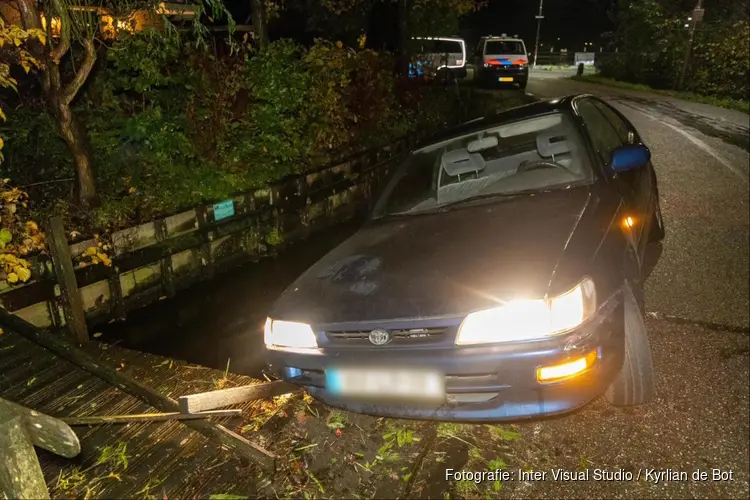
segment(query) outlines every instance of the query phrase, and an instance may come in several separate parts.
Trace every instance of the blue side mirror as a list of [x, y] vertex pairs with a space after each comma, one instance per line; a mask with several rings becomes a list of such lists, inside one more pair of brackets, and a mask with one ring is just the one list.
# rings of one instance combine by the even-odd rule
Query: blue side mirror
[[610, 164], [615, 173], [628, 171], [645, 167], [649, 163], [651, 158], [650, 151], [645, 145], [639, 144], [637, 145], [627, 145], [616, 148], [612, 151]]

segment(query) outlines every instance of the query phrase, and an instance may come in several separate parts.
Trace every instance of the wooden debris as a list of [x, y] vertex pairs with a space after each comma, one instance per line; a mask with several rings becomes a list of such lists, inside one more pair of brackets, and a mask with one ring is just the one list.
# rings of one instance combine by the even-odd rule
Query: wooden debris
[[[133, 378], [96, 359], [81, 349], [66, 341], [62, 337], [45, 332], [0, 307], [0, 323], [15, 332], [44, 347], [63, 358], [127, 393], [132, 395], [163, 412], [179, 412], [179, 406], [176, 401], [137, 381]], [[276, 455], [251, 442], [221, 425], [201, 419], [184, 421], [184, 424], [211, 438], [218, 440], [227, 448], [268, 468], [275, 468]]]
[[238, 409], [229, 409], [227, 410], [218, 410], [189, 414], [177, 412], [122, 415], [102, 416], [74, 417], [69, 417], [61, 418], [65, 423], [72, 426], [87, 425], [124, 424], [136, 422], [161, 422], [169, 420], [184, 420], [203, 419], [213, 417], [228, 417], [241, 415], [242, 410]]
[[245, 386], [194, 394], [180, 397], [178, 401], [181, 412], [190, 414], [243, 403], [301, 391], [298, 386], [281, 381], [255, 384]]
[[20, 416], [31, 441], [34, 445], [66, 458], [72, 458], [78, 455], [81, 449], [78, 437], [75, 433], [66, 423], [61, 420], [38, 412], [4, 399], [0, 398], [0, 422], [9, 420], [15, 416]]
[[0, 466], [0, 497], [12, 499], [49, 499], [50, 497], [42, 471], [33, 445], [26, 429], [23, 416], [18, 414], [10, 418], [6, 418], [0, 414]]

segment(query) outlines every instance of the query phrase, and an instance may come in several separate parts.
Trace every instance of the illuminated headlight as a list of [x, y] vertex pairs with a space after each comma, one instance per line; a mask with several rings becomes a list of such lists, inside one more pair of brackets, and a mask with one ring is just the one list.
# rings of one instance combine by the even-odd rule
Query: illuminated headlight
[[554, 298], [531, 300], [518, 300], [510, 301], [499, 307], [475, 312], [468, 315], [460, 326], [456, 342], [460, 345], [504, 342], [540, 339], [564, 333], [580, 325], [595, 313], [596, 307], [596, 299], [594, 283], [589, 278], [585, 278], [570, 290]]
[[313, 348], [317, 347], [316, 337], [310, 325], [302, 323], [274, 320], [267, 318], [264, 329], [264, 339], [266, 346], [292, 347], [295, 348]]
[[483, 68], [489, 68], [490, 66], [490, 64], [485, 62], [483, 66], [485, 67]]

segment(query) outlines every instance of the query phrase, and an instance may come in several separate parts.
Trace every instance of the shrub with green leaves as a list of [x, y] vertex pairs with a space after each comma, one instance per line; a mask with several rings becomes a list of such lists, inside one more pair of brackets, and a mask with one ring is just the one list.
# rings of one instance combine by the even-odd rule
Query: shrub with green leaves
[[[319, 40], [307, 48], [288, 40], [277, 41], [260, 51], [248, 45], [200, 49], [180, 38], [152, 31], [121, 34], [107, 51], [78, 102], [76, 111], [87, 129], [102, 207], [78, 216], [89, 227], [115, 229], [204, 202], [228, 197], [231, 193], [264, 185], [287, 176], [328, 164], [354, 152], [383, 145], [419, 127], [431, 127], [460, 112], [460, 102], [446, 98], [446, 91], [427, 90], [399, 81], [394, 73], [395, 61], [390, 55], [345, 47], [339, 42]], [[38, 102], [19, 108], [2, 132], [9, 137], [5, 170], [24, 171], [23, 180], [27, 185], [43, 180], [72, 177], [72, 165], [64, 147]], [[61, 203], [72, 200], [71, 183], [45, 183], [31, 193], [43, 210], [59, 212]]]

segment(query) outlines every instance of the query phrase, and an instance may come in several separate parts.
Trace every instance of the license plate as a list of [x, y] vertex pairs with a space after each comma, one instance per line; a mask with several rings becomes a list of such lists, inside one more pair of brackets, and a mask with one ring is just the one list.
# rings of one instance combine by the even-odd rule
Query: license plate
[[512, 82], [513, 80], [513, 78], [511, 77], [500, 77], [499, 80], [501, 82]]
[[359, 368], [330, 368], [326, 370], [326, 389], [332, 394], [340, 396], [371, 397], [395, 399], [441, 400], [445, 398], [444, 376], [436, 371], [420, 370], [399, 370], [380, 368]]

